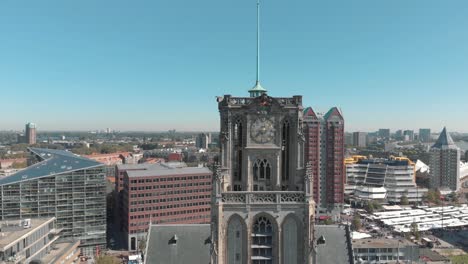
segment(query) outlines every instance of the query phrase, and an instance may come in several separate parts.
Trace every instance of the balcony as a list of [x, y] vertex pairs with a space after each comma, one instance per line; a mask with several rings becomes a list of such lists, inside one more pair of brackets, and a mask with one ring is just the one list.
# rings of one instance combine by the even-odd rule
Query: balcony
[[298, 204], [307, 203], [306, 199], [305, 192], [288, 191], [264, 192], [260, 191], [258, 192], [225, 192], [221, 194], [221, 201], [225, 204]]

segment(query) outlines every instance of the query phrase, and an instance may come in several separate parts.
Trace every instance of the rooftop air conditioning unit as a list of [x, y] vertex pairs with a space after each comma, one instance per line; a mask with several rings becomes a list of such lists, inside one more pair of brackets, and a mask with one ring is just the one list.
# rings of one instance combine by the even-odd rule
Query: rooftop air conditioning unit
[[22, 225], [24, 229], [31, 228], [31, 219], [25, 219], [24, 218], [23, 223]]

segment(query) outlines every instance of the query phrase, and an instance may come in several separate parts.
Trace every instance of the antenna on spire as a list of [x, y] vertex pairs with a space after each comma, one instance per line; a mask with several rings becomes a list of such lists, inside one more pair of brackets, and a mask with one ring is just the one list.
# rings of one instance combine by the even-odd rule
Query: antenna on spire
[[257, 0], [257, 51], [256, 72], [256, 83], [254, 87], [250, 90], [249, 89], [250, 97], [257, 97], [267, 92], [267, 90], [262, 87], [260, 83], [260, 0]]

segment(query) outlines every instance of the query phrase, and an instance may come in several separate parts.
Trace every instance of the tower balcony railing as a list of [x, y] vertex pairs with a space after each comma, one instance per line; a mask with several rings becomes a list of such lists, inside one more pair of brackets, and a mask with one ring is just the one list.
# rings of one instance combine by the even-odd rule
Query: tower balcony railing
[[[250, 104], [256, 98], [248, 97], [230, 97], [228, 103], [231, 105], [239, 105], [241, 106]], [[293, 97], [292, 98], [284, 97], [275, 97], [275, 98], [281, 105], [288, 106], [296, 106], [298, 103], [297, 99]]]
[[225, 204], [291, 204], [306, 203], [307, 201], [305, 192], [297, 191], [266, 191], [244, 192], [233, 191], [229, 192], [225, 192], [221, 193], [221, 201]]

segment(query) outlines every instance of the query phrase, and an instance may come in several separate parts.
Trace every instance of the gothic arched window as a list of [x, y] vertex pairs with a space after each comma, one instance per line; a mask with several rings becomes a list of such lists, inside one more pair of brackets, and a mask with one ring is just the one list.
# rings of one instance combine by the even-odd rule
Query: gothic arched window
[[235, 190], [236, 189], [241, 189], [239, 182], [242, 180], [242, 157], [243, 135], [243, 124], [242, 119], [243, 118], [239, 117], [235, 119], [233, 127], [234, 141], [234, 151], [235, 155], [234, 168], [235, 166], [234, 173], [234, 180], [238, 182], [238, 183], [234, 183]]
[[252, 169], [253, 175], [254, 184], [253, 189], [255, 191], [263, 191], [270, 190], [271, 188], [272, 169], [270, 163], [265, 159], [258, 159], [253, 165]]
[[252, 264], [273, 264], [273, 242], [274, 228], [271, 222], [268, 218], [264, 216], [260, 216], [254, 221], [252, 228], [252, 243], [251, 247], [252, 257]]
[[[281, 147], [282, 165], [281, 172], [282, 176], [281, 177], [282, 181], [287, 182], [289, 179], [290, 156], [290, 124], [289, 120], [286, 119], [283, 123], [282, 130], [282, 149]], [[288, 183], [284, 183], [282, 184], [286, 184]]]

